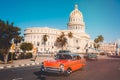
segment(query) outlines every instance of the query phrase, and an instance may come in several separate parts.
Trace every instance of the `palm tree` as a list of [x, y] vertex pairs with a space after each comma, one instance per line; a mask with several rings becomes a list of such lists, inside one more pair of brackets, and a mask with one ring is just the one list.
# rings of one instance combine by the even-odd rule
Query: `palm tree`
[[67, 37], [66, 39], [65, 35], [63, 31], [59, 37], [58, 36], [55, 42], [55, 46], [59, 48], [62, 48], [62, 51], [65, 46], [66, 46], [67, 42]]
[[68, 35], [69, 38], [72, 38], [73, 37], [73, 33], [71, 32], [69, 32]]
[[17, 47], [17, 44], [21, 42], [22, 40], [23, 42], [23, 37], [21, 36], [17, 36], [14, 38], [14, 42], [16, 45]]
[[44, 36], [43, 34], [43, 38], [44, 50], [45, 52], [45, 47], [46, 43], [48, 40], [48, 35], [45, 34]]
[[103, 42], [104, 39], [102, 35], [100, 35], [98, 36], [99, 42]]
[[[73, 33], [71, 32], [68, 33], [68, 38], [71, 39], [72, 37], [73, 39]], [[70, 45], [70, 39], [69, 42]], [[68, 46], [69, 47], [71, 46], [68, 45]]]
[[99, 43], [102, 42], [103, 42], [104, 39], [102, 35], [98, 35], [98, 37], [94, 39], [94, 48], [96, 49], [100, 47]]

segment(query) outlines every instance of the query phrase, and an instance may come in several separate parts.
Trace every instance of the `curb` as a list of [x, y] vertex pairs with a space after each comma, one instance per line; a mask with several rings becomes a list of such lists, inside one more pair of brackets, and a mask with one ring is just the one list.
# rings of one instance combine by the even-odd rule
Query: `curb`
[[2, 66], [0, 66], [0, 71], [1, 69], [14, 68], [22, 67], [29, 66], [40, 65], [42, 63], [38, 62], [36, 62], [34, 63], [26, 64], [14, 65]]

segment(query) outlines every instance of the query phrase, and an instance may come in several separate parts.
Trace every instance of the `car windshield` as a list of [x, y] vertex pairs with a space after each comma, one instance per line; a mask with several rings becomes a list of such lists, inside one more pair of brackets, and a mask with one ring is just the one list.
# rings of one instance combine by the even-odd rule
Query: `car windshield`
[[98, 56], [94, 53], [90, 53], [86, 56], [91, 57], [96, 57]]
[[62, 60], [67, 59], [71, 59], [73, 58], [69, 55], [68, 55], [58, 54], [60, 55], [56, 55], [56, 59], [64, 59]]

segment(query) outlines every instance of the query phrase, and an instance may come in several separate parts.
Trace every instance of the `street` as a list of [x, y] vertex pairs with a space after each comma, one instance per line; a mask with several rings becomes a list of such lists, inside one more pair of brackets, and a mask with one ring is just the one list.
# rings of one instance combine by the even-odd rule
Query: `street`
[[54, 74], [40, 74], [39, 70], [39, 66], [24, 67], [20, 68], [16, 68], [6, 69], [0, 70], [0, 80], [120, 80], [120, 59], [99, 59], [101, 60], [93, 61], [87, 61], [87, 66], [83, 69], [85, 70], [79, 70], [74, 72], [69, 76], [60, 75]]

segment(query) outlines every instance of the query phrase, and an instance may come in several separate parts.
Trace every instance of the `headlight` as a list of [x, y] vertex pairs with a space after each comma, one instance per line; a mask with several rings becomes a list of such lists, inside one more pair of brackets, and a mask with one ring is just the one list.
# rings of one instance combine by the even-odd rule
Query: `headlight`
[[60, 68], [64, 68], [64, 65], [62, 64], [61, 63]]
[[60, 64], [60, 71], [64, 71], [64, 65], [62, 64]]

